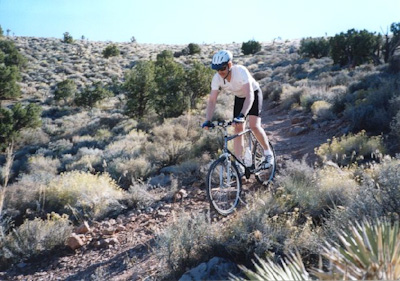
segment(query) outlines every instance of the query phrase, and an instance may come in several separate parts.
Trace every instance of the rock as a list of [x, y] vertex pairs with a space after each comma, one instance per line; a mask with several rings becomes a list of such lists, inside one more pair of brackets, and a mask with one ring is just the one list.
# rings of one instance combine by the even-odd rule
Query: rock
[[228, 280], [230, 276], [229, 273], [238, 276], [240, 273], [240, 271], [236, 265], [228, 260], [219, 257], [215, 257], [206, 263], [202, 263], [198, 266], [186, 272], [178, 281], [209, 280]]
[[307, 132], [309, 129], [306, 127], [296, 126], [298, 127], [293, 127], [289, 130], [289, 134], [292, 136], [295, 136], [300, 135]]
[[82, 247], [85, 244], [83, 240], [75, 233], [73, 233], [67, 240], [66, 242], [67, 246], [73, 250], [75, 250]]
[[89, 232], [90, 232], [90, 228], [88, 222], [85, 221], [84, 223], [75, 229], [75, 233], [78, 234], [85, 234]]

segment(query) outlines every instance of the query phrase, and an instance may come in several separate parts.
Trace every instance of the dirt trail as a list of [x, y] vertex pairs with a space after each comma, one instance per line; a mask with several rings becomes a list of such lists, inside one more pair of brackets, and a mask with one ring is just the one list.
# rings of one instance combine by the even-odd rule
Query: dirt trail
[[318, 160], [318, 156], [315, 154], [314, 150], [329, 139], [338, 134], [341, 130], [341, 126], [343, 126], [343, 122], [339, 121], [317, 123], [313, 123], [311, 115], [299, 112], [297, 113], [289, 113], [285, 110], [280, 110], [279, 107], [269, 109], [265, 109], [262, 114], [262, 125], [274, 146], [278, 160], [281, 164], [286, 160], [290, 159], [295, 160], [300, 160], [304, 158], [308, 164], [312, 165]]

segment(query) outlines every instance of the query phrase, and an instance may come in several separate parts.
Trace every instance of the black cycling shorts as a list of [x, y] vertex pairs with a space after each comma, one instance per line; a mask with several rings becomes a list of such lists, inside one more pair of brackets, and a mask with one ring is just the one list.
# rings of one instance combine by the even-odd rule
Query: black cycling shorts
[[[258, 90], [254, 91], [254, 100], [253, 104], [248, 113], [248, 115], [259, 116], [261, 115], [263, 97], [262, 96], [262, 92]], [[243, 107], [244, 102], [246, 98], [240, 98], [235, 96], [233, 118], [239, 115]]]

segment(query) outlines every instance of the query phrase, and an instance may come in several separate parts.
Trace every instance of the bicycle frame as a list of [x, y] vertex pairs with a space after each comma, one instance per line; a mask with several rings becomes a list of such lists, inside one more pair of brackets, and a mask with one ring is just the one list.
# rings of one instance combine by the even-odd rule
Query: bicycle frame
[[[233, 153], [228, 149], [228, 142], [236, 138], [244, 135], [248, 133], [252, 134], [252, 133], [251, 129], [245, 129], [244, 131], [237, 134], [231, 135], [228, 134], [228, 126], [232, 124], [232, 121], [227, 122], [223, 121], [224, 122], [218, 122], [219, 125], [223, 127], [224, 131], [224, 141], [223, 152], [220, 157], [224, 157], [223, 156], [227, 157], [232, 156], [236, 161], [238, 163], [245, 168], [246, 174], [253, 173], [255, 169], [254, 164], [254, 163], [249, 167], [245, 165], [241, 159], [240, 159]], [[247, 143], [251, 152], [252, 150], [252, 142]]]

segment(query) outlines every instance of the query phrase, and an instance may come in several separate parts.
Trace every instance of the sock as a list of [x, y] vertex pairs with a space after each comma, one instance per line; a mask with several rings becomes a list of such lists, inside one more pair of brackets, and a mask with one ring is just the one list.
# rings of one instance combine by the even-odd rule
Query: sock
[[264, 156], [273, 155], [272, 151], [270, 150], [264, 150]]

